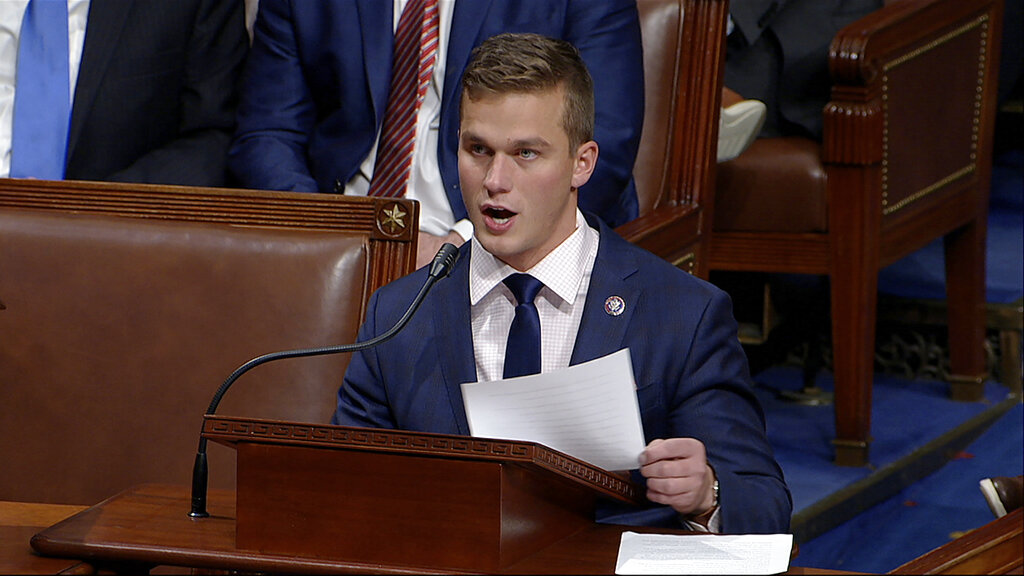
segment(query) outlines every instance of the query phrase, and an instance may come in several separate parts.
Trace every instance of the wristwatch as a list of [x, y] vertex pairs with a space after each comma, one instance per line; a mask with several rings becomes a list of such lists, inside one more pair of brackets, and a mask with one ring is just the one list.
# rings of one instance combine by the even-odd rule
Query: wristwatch
[[713, 501], [712, 505], [709, 509], [698, 515], [695, 515], [688, 518], [689, 521], [695, 522], [707, 527], [714, 512], [718, 509], [719, 503], [719, 482], [716, 477], [713, 483]]

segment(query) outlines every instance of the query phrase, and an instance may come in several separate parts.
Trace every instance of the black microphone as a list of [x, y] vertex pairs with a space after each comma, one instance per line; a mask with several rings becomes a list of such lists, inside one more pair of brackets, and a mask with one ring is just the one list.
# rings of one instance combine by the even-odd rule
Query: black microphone
[[[430, 266], [428, 278], [404, 314], [394, 326], [382, 334], [369, 340], [352, 344], [283, 351], [266, 354], [252, 359], [239, 367], [227, 378], [214, 395], [205, 414], [210, 415], [214, 414], [222, 398], [230, 386], [244, 373], [257, 366], [274, 360], [340, 353], [348, 353], [360, 351], [380, 344], [394, 337], [408, 322], [434, 283], [448, 275], [458, 259], [458, 248], [449, 243], [445, 243], [436, 254]], [[207, 486], [208, 482], [207, 439], [203, 437], [201, 428], [199, 444], [193, 471], [191, 506], [190, 517], [201, 518], [210, 516], [206, 509]]]

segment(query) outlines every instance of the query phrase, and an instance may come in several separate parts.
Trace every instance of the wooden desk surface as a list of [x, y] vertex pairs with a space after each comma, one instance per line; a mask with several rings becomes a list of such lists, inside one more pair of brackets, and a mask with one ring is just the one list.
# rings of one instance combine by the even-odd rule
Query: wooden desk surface
[[93, 567], [78, 560], [41, 556], [32, 549], [29, 543], [34, 534], [85, 509], [85, 506], [28, 503], [0, 501], [0, 574], [88, 574], [94, 572]]
[[[430, 571], [419, 568], [356, 563], [336, 560], [292, 557], [236, 549], [235, 544], [235, 501], [233, 492], [211, 490], [208, 496], [209, 519], [193, 519], [188, 516], [190, 494], [185, 486], [143, 485], [138, 486], [40, 531], [31, 541], [31, 546], [44, 555], [81, 560], [102, 570], [144, 571], [157, 566], [186, 566], [196, 568], [285, 573], [422, 573]], [[585, 574], [614, 573], [620, 535], [625, 527], [595, 524], [593, 529], [573, 536], [510, 567], [508, 572], [524, 574], [579, 573]], [[820, 574], [841, 572], [793, 567], [790, 574]]]
[[[184, 486], [145, 485], [134, 488], [94, 507], [0, 501], [0, 573], [33, 574], [91, 574], [98, 569], [139, 572], [158, 566], [170, 566], [284, 573], [425, 573], [423, 569], [271, 555], [236, 549], [234, 542], [235, 510], [234, 492], [212, 490], [209, 495], [210, 518], [199, 520], [188, 517], [189, 495]], [[1018, 510], [894, 570], [893, 573], [959, 573], [964, 571], [993, 574], [1021, 573], [1022, 510]], [[509, 568], [508, 572], [528, 574], [573, 573], [613, 573], [620, 534], [626, 527], [598, 524]], [[791, 567], [787, 574], [846, 574], [850, 572], [813, 568]]]

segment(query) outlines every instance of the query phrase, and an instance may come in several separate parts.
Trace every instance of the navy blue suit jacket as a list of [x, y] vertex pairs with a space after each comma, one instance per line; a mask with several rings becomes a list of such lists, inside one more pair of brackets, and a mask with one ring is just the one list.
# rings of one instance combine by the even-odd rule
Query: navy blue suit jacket
[[[632, 359], [646, 439], [692, 437], [702, 441], [720, 482], [722, 530], [731, 533], [787, 533], [791, 511], [790, 495], [765, 434], [764, 414], [752, 391], [752, 385], [727, 294], [627, 242], [602, 223], [599, 248], [571, 363], [582, 363], [628, 347]], [[466, 243], [450, 278], [439, 280], [404, 330], [385, 344], [353, 356], [339, 394], [337, 411], [332, 421], [337, 424], [469, 435], [460, 384], [477, 381], [471, 331], [468, 272], [471, 243]], [[359, 337], [362, 342], [385, 331], [397, 322], [427, 278], [425, 267], [380, 289], [371, 299]], [[652, 504], [644, 508], [602, 503], [597, 520], [625, 524], [682, 527], [677, 514], [669, 507]], [[605, 313], [605, 298], [615, 295], [625, 300], [625, 311], [617, 317]], [[594, 216], [587, 216], [593, 226], [600, 222]]]
[[70, 125], [66, 179], [213, 186], [225, 186], [227, 174], [227, 152], [234, 130], [239, 81], [249, 44], [245, 25], [243, 0], [91, 0]]
[[[241, 186], [252, 188], [319, 192], [339, 192], [370, 152], [382, 123], [389, 90], [392, 60], [393, 16], [391, 0], [261, 0], [244, 83], [236, 137], [230, 152], [229, 166]], [[456, 220], [466, 218], [457, 171], [460, 80], [473, 48], [489, 37], [502, 32], [533, 32], [569, 40], [579, 49], [594, 78], [596, 103], [596, 140], [601, 147], [601, 163], [592, 179], [580, 192], [580, 205], [614, 226], [635, 218], [639, 212], [632, 175], [643, 119], [643, 73], [639, 21], [634, 0], [458, 0], [453, 11], [442, 98], [438, 158], [442, 179]]]

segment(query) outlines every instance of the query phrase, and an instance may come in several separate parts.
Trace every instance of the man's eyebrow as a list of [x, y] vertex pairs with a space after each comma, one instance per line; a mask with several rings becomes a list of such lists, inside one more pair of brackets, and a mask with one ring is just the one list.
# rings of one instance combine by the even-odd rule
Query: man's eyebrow
[[464, 131], [460, 131], [460, 139], [473, 142], [480, 142], [484, 140], [479, 136], [470, 131]]
[[530, 149], [545, 148], [550, 147], [550, 143], [545, 139], [541, 137], [534, 137], [536, 138], [531, 138], [516, 140], [512, 141], [512, 146], [517, 149], [525, 148]]
[[[508, 142], [508, 146], [514, 149], [544, 149], [550, 147], [550, 144], [544, 137], [539, 137], [524, 138]], [[470, 131], [461, 131], [461, 140], [465, 142], [477, 144], [484, 144], [488, 146], [492, 146], [490, 142], [481, 136]]]

